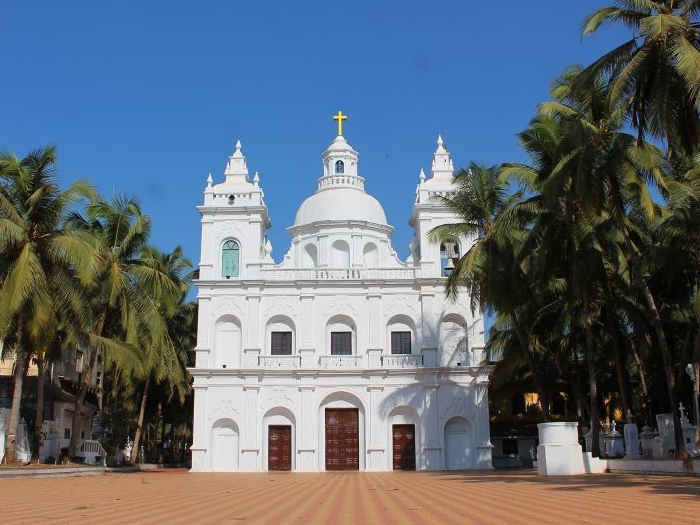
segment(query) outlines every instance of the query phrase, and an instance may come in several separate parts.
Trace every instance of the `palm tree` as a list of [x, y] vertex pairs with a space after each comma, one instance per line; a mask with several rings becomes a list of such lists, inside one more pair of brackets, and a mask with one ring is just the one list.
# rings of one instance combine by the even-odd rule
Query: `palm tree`
[[581, 207], [591, 213], [600, 208], [600, 202], [606, 203], [621, 239], [630, 280], [639, 292], [640, 302], [645, 305], [663, 364], [668, 391], [669, 401], [674, 415], [676, 450], [676, 457], [686, 457], [679, 416], [676, 410], [675, 379], [668, 342], [656, 300], [647, 281], [642, 263], [642, 248], [636, 243], [630, 230], [628, 211], [631, 207], [651, 219], [657, 212], [657, 207], [653, 202], [647, 180], [651, 181], [659, 191], [665, 192], [665, 183], [661, 169], [663, 156], [659, 150], [651, 145], [619, 131], [622, 121], [619, 109], [610, 110], [602, 101], [610, 98], [609, 90], [615, 87], [598, 80], [583, 90], [576, 69], [566, 74], [553, 90], [560, 100], [543, 104], [540, 109], [566, 122], [568, 139], [572, 141], [571, 157], [576, 159], [578, 172], [587, 175], [582, 183], [587, 189], [578, 193], [583, 200]]
[[[87, 244], [61, 227], [65, 215], [76, 202], [93, 195], [92, 187], [80, 180], [62, 192], [54, 181], [56, 154], [54, 146], [46, 146], [30, 153], [22, 160], [11, 154], [3, 154], [0, 158], [0, 253], [6, 269], [0, 289], [0, 335], [6, 335], [14, 343], [16, 360], [13, 378], [13, 400], [8, 438], [10, 446], [9, 457], [14, 461], [14, 441], [17, 429], [25, 368], [32, 355], [37, 355], [40, 363], [39, 371], [43, 373], [43, 354], [54, 344], [57, 334], [56, 318], [71, 322], [79, 319], [84, 308], [76, 275], [88, 276], [91, 253]], [[42, 409], [43, 377], [39, 377], [38, 388], [40, 393], [36, 422], [39, 431], [43, 418]]]
[[[500, 166], [486, 167], [471, 162], [467, 170], [461, 170], [455, 177], [456, 191], [450, 196], [443, 198], [443, 202], [462, 218], [462, 222], [437, 227], [431, 233], [436, 239], [477, 237], [476, 242], [457, 261], [447, 280], [445, 289], [449, 298], [456, 299], [461, 285], [466, 285], [472, 301], [472, 309], [480, 309], [487, 313], [501, 313], [499, 325], [507, 327], [507, 332], [514, 336], [523, 358], [527, 364], [539, 395], [545, 402], [548, 397], [546, 386], [547, 368], [542, 349], [532, 337], [530, 331], [525, 328], [531, 320], [534, 293], [528, 280], [527, 271], [517, 259], [524, 232], [523, 225], [533, 218], [526, 213], [518, 215], [511, 213], [513, 204], [522, 196], [520, 192], [513, 192], [502, 176]], [[543, 417], [548, 420], [548, 403], [542, 402]], [[489, 345], [490, 352], [497, 350], [496, 345]]]
[[[87, 292], [92, 301], [93, 321], [88, 334], [87, 362], [82, 373], [80, 388], [76, 397], [74, 417], [69, 448], [71, 456], [75, 454], [79, 430], [80, 414], [89, 388], [99, 354], [104, 351], [113, 356], [133, 351], [133, 345], [117, 343], [118, 338], [133, 344], [137, 339], [134, 330], [158, 333], [161, 323], [161, 318], [155, 305], [149, 298], [148, 291], [170, 290], [175, 293], [176, 288], [165, 274], [144, 264], [139, 258], [140, 250], [145, 246], [150, 230], [150, 218], [142, 212], [138, 200], [132, 197], [114, 197], [111, 202], [101, 197], [93, 200], [86, 208], [86, 218], [75, 213], [70, 219], [70, 225], [74, 230], [90, 234], [100, 255], [96, 259], [95, 279]], [[104, 333], [106, 327], [113, 333]]]
[[138, 452], [150, 387], [154, 384], [168, 389], [167, 397], [177, 396], [181, 402], [189, 389], [189, 383], [186, 378], [186, 372], [180, 355], [182, 350], [176, 346], [178, 339], [183, 340], [179, 331], [183, 328], [180, 324], [191, 308], [183, 302], [192, 280], [191, 262], [184, 257], [181, 247], [176, 247], [172, 253], [162, 253], [152, 246], [146, 246], [140, 253], [141, 263], [155, 271], [168, 276], [173, 286], [169, 288], [158, 287], [147, 293], [162, 319], [159, 332], [147, 331], [139, 331], [138, 346], [142, 349], [141, 360], [143, 387], [131, 460], [135, 461]]
[[621, 105], [629, 113], [640, 140], [648, 135], [665, 139], [671, 148], [680, 147], [683, 152], [692, 153], [700, 146], [700, 0], [617, 0], [614, 6], [600, 8], [588, 16], [583, 24], [583, 35], [595, 33], [605, 23], [621, 23], [633, 31], [631, 39], [605, 54], [585, 69], [576, 85], [584, 90], [598, 79], [610, 79], [610, 100], [613, 105]]

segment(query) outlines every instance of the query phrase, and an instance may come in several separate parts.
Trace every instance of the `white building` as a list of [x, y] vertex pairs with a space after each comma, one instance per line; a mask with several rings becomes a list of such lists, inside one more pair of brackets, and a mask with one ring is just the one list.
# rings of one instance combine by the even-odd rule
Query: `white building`
[[222, 183], [214, 185], [210, 175], [200, 208], [202, 232], [199, 290], [199, 323], [194, 376], [195, 403], [192, 471], [291, 471], [491, 468], [488, 409], [488, 369], [481, 366], [483, 343], [483, 318], [470, 312], [466, 290], [455, 304], [444, 299], [444, 266], [448, 259], [466, 249], [475, 239], [460, 238], [440, 245], [429, 238], [432, 227], [459, 220], [435, 198], [452, 190], [453, 164], [440, 138], [428, 179], [422, 171], [410, 223], [415, 232], [408, 261], [400, 262], [390, 242], [391, 231], [381, 204], [364, 190], [365, 179], [358, 173], [358, 155], [343, 137], [340, 125], [338, 135], [322, 156], [323, 170], [316, 192], [303, 202], [290, 229], [292, 245], [281, 264], [274, 264], [265, 231], [271, 226], [257, 172], [251, 181], [240, 141], [229, 159]]

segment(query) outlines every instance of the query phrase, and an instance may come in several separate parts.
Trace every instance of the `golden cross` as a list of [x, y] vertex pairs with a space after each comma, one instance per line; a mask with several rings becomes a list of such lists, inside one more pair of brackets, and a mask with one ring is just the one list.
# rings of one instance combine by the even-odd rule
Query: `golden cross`
[[339, 111], [338, 114], [333, 116], [333, 119], [338, 121], [338, 136], [342, 136], [342, 126], [343, 120], [347, 120], [347, 115], [343, 115], [342, 111]]

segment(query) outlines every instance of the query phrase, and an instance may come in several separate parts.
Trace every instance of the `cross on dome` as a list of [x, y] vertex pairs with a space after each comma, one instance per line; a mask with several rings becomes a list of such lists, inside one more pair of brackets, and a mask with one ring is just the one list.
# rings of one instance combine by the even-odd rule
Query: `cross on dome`
[[339, 110], [337, 114], [333, 116], [333, 119], [338, 121], [338, 136], [342, 136], [342, 127], [343, 121], [347, 119], [347, 115], [345, 115]]

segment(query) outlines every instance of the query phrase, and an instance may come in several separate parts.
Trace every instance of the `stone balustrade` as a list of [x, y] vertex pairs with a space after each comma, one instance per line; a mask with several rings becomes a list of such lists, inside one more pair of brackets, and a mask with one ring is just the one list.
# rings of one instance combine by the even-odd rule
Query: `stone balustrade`
[[379, 279], [413, 279], [415, 276], [415, 268], [391, 268], [369, 269], [358, 268], [326, 269], [313, 268], [309, 269], [291, 269], [287, 270], [274, 268], [272, 269], [262, 269], [260, 273], [267, 280], [288, 280], [292, 281], [301, 280], [356, 280]]
[[385, 355], [381, 356], [381, 362], [383, 367], [392, 368], [411, 368], [423, 366], [423, 354], [394, 354], [392, 355]]

